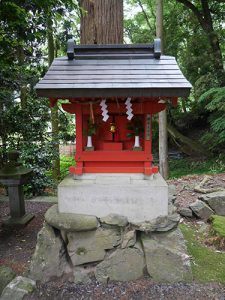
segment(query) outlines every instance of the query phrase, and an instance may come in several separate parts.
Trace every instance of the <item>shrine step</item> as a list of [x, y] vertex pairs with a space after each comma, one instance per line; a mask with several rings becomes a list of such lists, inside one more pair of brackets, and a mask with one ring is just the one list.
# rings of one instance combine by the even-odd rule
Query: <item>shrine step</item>
[[156, 218], [161, 215], [168, 215], [168, 185], [159, 173], [147, 179], [145, 178], [143, 174], [108, 174], [105, 176], [102, 174], [88, 174], [82, 175], [84, 178], [75, 179], [70, 175], [61, 182], [58, 187], [58, 192], [59, 212], [64, 213], [70, 213], [94, 215], [98, 217], [104, 217], [111, 213], [122, 215], [127, 217], [130, 222], [138, 222], [149, 221]]

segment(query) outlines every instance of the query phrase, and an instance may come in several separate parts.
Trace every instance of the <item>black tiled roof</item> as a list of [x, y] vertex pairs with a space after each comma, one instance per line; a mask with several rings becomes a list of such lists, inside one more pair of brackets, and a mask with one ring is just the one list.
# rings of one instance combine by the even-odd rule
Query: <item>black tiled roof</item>
[[55, 59], [44, 77], [36, 86], [37, 95], [55, 98], [66, 97], [70, 98], [83, 97], [95, 97], [134, 96], [138, 97], [163, 96], [169, 97], [178, 96], [188, 96], [192, 86], [186, 79], [180, 70], [175, 58], [170, 56], [161, 56], [159, 46], [157, 49], [152, 45], [83, 45], [78, 46], [74, 46], [74, 52], [68, 52], [68, 57], [61, 57]]

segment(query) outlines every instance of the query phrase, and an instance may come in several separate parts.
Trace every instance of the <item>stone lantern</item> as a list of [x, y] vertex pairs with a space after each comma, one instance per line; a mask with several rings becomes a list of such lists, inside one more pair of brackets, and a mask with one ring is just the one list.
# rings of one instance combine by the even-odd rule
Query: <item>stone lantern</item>
[[8, 187], [9, 202], [10, 212], [10, 217], [2, 222], [6, 225], [25, 225], [35, 216], [31, 214], [26, 214], [25, 209], [24, 197], [23, 188], [23, 184], [26, 184], [30, 179], [32, 174], [32, 170], [25, 167], [20, 163], [18, 161], [19, 155], [19, 151], [12, 151], [8, 153], [8, 162], [0, 171], [0, 183]]

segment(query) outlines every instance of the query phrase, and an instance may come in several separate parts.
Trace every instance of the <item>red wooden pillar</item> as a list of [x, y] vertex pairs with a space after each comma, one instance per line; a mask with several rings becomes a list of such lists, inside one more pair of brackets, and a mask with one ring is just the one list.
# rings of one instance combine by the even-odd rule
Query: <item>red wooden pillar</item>
[[151, 167], [152, 161], [151, 163], [152, 158], [151, 147], [151, 115], [149, 114], [145, 114], [144, 117], [145, 130], [144, 143], [144, 150], [147, 155], [147, 161], [144, 162], [144, 174], [147, 175], [151, 175]]

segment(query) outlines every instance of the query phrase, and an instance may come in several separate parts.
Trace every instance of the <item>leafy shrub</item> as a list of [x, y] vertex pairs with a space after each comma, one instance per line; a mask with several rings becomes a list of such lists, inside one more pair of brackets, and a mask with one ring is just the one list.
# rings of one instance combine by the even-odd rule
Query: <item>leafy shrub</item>
[[26, 187], [25, 191], [27, 196], [33, 196], [42, 194], [45, 192], [46, 188], [53, 187], [53, 182], [51, 177], [47, 176], [46, 170], [50, 169], [52, 164], [52, 160], [54, 156], [54, 149], [50, 143], [42, 144], [44, 143], [38, 143], [32, 142], [34, 143], [28, 143], [24, 144], [21, 148], [21, 160], [26, 167], [33, 169], [33, 175], [30, 183]]
[[69, 174], [69, 167], [75, 165], [74, 157], [66, 156], [61, 156], [60, 159], [60, 169], [61, 179], [62, 179], [67, 175]]
[[220, 88], [213, 88], [201, 95], [199, 101], [210, 113], [209, 118], [208, 116], [208, 121], [210, 125], [210, 130], [203, 136], [202, 140], [205, 144], [209, 146], [209, 149], [216, 152], [220, 152], [225, 149], [225, 86]]

